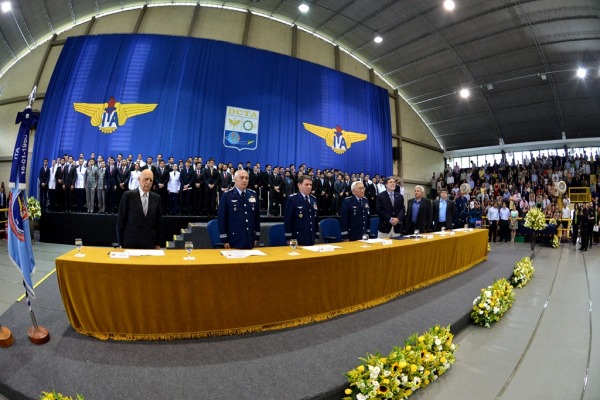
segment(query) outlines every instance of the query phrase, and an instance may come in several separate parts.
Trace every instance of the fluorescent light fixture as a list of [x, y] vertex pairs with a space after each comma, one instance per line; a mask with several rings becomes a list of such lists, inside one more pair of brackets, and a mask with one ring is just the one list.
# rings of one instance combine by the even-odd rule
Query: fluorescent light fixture
[[443, 4], [444, 8], [449, 11], [450, 11], [454, 10], [455, 6], [455, 4], [453, 0], [445, 0]]
[[379, 34], [376, 34], [373, 39], [375, 43], [379, 44], [380, 43], [384, 40], [383, 39]]
[[1, 3], [1, 8], [2, 12], [6, 13], [10, 11], [11, 11], [11, 5], [10, 1], [5, 1]]
[[577, 77], [582, 79], [585, 78], [585, 77], [587, 73], [586, 69], [582, 68], [578, 68], [576, 73]]
[[464, 99], [468, 98], [470, 96], [470, 92], [469, 89], [468, 89], [464, 88], [466, 89], [461, 89], [459, 93], [460, 97]]
[[309, 7], [306, 3], [305, 4], [304, 2], [300, 4], [298, 8], [300, 12], [304, 13], [308, 12], [310, 8]]
[[540, 77], [542, 81], [548, 80], [547, 79], [547, 78], [546, 74], [539, 74]]
[[493, 90], [493, 84], [487, 84], [487, 89], [488, 91]]

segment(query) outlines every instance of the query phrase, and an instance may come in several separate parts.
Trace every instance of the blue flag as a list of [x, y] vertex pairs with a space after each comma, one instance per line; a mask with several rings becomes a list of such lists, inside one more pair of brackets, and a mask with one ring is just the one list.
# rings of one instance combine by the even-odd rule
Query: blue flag
[[21, 123], [13, 155], [13, 161], [9, 185], [10, 191], [8, 205], [8, 250], [9, 256], [14, 265], [20, 270], [27, 290], [31, 296], [35, 297], [31, 275], [35, 272], [35, 263], [30, 234], [28, 211], [24, 194], [26, 170], [29, 141], [29, 131], [36, 125], [38, 114], [29, 107], [22, 112], [18, 113], [16, 123]]

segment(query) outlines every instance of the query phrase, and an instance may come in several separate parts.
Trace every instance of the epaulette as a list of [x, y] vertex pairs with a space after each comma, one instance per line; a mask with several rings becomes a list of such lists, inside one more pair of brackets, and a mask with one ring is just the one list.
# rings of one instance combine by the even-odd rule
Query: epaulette
[[257, 193], [253, 190], [248, 188], [245, 190], [248, 191], [248, 192], [256, 194]]

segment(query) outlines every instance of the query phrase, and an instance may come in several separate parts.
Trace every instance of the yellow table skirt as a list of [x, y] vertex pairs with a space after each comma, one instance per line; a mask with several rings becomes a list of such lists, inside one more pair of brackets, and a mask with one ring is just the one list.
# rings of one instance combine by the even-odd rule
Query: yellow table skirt
[[126, 259], [110, 259], [107, 248], [83, 247], [84, 258], [76, 258], [74, 250], [56, 259], [57, 275], [62, 299], [71, 325], [77, 332], [102, 339], [129, 340], [164, 340], [238, 334], [291, 327], [322, 320], [380, 304], [405, 293], [434, 283], [466, 270], [487, 259], [487, 230], [473, 230], [429, 239], [393, 241], [391, 245], [373, 244], [363, 249], [360, 242], [339, 243], [340, 248], [332, 252], [316, 253], [301, 249], [298, 256], [289, 256], [290, 249], [285, 247], [261, 248], [268, 256], [255, 256], [243, 259], [225, 259], [218, 250], [194, 250], [195, 261], [185, 261], [185, 250], [167, 250], [164, 257], [143, 256]]

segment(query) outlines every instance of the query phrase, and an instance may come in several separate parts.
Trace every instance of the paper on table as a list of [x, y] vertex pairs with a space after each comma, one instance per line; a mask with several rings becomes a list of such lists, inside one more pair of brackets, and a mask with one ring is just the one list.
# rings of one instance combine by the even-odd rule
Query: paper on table
[[128, 249], [124, 252], [130, 255], [128, 256], [165, 256], [165, 254], [163, 250], [157, 250], [151, 249], [143, 250], [145, 249], [136, 250], [132, 249]]
[[303, 249], [315, 252], [324, 252], [333, 251], [337, 248], [341, 248], [340, 246], [330, 245], [316, 245], [314, 246], [302, 246], [302, 250]]
[[221, 254], [228, 258], [245, 258], [249, 256], [265, 256], [267, 255], [263, 252], [259, 250], [223, 250], [225, 251], [221, 251]]

